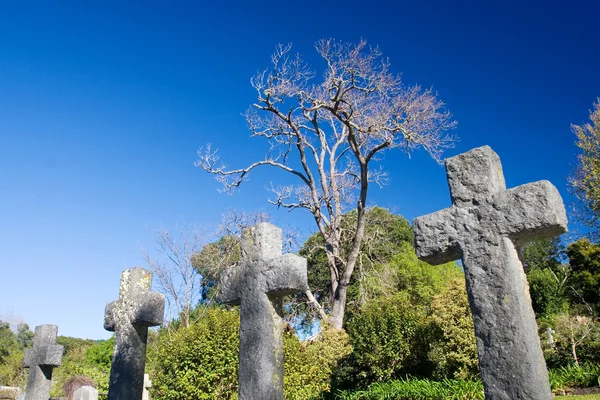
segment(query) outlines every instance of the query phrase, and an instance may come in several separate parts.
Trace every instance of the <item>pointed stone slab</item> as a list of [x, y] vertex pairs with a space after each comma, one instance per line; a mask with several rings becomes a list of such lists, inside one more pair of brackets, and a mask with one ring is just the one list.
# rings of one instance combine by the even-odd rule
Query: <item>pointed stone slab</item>
[[163, 295], [155, 292], [151, 292], [152, 276], [151, 272], [141, 268], [133, 268], [123, 272], [121, 278], [119, 299], [106, 305], [104, 328], [109, 331], [115, 331], [115, 343], [109, 383], [108, 400], [141, 400], [143, 391], [147, 339], [148, 327], [157, 326], [163, 324], [165, 299]]
[[98, 390], [91, 386], [83, 386], [79, 388], [74, 392], [72, 400], [98, 400], [99, 395]]
[[51, 383], [53, 368], [57, 367], [61, 364], [64, 347], [60, 345], [56, 345], [56, 340], [58, 327], [54, 325], [40, 325], [35, 328], [35, 333], [33, 339], [33, 347], [25, 350], [23, 366], [30, 369], [25, 394], [25, 400], [47, 400], [50, 396]]
[[282, 300], [285, 295], [308, 290], [306, 259], [292, 254], [282, 255], [282, 234], [280, 229], [268, 223], [261, 223], [243, 232], [242, 238], [242, 258], [239, 266], [227, 270], [222, 273], [220, 298], [222, 302], [233, 304], [241, 304], [239, 368], [239, 400], [283, 400], [283, 339]]
[[500, 159], [490, 147], [484, 146], [445, 160], [452, 202], [452, 207], [414, 220], [415, 246], [418, 257], [435, 265], [462, 258], [470, 306], [474, 321], [479, 357], [479, 364], [487, 400], [551, 400], [552, 396], [545, 361], [543, 356], [525, 274], [517, 252], [517, 247], [529, 241], [566, 232], [567, 220], [562, 200], [556, 188], [549, 181], [541, 181], [506, 190]]

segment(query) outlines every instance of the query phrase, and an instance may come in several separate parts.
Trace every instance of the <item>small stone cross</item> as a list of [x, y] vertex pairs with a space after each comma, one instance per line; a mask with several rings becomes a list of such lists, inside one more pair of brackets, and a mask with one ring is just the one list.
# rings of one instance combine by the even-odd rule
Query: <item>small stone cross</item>
[[115, 331], [115, 343], [109, 383], [108, 400], [141, 400], [143, 391], [148, 327], [157, 326], [163, 324], [165, 299], [164, 295], [150, 291], [152, 282], [152, 273], [142, 268], [133, 268], [123, 272], [121, 278], [119, 300], [106, 305], [104, 328], [109, 331]]
[[81, 386], [74, 392], [72, 400], [98, 400], [99, 395], [98, 390], [91, 386]]
[[61, 365], [64, 347], [60, 345], [56, 345], [56, 340], [58, 327], [54, 325], [40, 325], [35, 328], [35, 333], [33, 339], [33, 347], [25, 350], [23, 366], [30, 369], [25, 394], [25, 400], [46, 400], [50, 397], [51, 381], [53, 368], [57, 367]]
[[473, 316], [479, 356], [479, 364], [487, 400], [507, 399], [548, 400], [552, 399], [547, 370], [543, 356], [525, 274], [516, 249], [528, 241], [559, 234], [566, 231], [567, 220], [564, 206], [558, 190], [548, 181], [535, 182], [507, 190], [499, 157], [490, 147], [484, 146], [445, 160], [452, 202], [452, 207], [414, 220], [415, 246], [418, 257], [435, 265], [462, 258], [471, 311]]
[[239, 400], [283, 400], [283, 339], [282, 300], [285, 295], [308, 290], [306, 259], [292, 254], [282, 255], [282, 234], [280, 229], [268, 223], [261, 223], [243, 232], [241, 240], [242, 254], [240, 265], [224, 271], [221, 275], [221, 287], [220, 298], [223, 303], [241, 304], [239, 368]]

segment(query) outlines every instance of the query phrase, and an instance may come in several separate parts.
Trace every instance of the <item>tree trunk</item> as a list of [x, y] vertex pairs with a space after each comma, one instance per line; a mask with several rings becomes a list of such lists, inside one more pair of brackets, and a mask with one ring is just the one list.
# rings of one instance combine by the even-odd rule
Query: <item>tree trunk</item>
[[329, 319], [329, 326], [335, 329], [341, 330], [343, 326], [343, 322], [344, 318], [346, 301], [347, 295], [347, 285], [339, 284], [337, 289], [334, 298], [331, 315]]

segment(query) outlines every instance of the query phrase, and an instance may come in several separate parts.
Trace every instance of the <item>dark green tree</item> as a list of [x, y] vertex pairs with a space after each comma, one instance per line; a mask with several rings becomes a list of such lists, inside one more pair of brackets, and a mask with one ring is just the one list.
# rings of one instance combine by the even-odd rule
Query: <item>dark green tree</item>
[[571, 270], [570, 286], [573, 290], [571, 294], [573, 302], [586, 304], [593, 308], [597, 313], [600, 308], [600, 245], [592, 243], [587, 239], [583, 238], [569, 245], [566, 251], [569, 258], [569, 262]]

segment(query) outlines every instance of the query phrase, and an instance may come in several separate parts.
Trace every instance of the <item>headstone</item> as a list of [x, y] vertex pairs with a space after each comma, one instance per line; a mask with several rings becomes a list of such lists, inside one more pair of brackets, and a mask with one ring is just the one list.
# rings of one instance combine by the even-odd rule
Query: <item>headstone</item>
[[307, 274], [306, 259], [292, 254], [282, 255], [282, 234], [280, 229], [268, 223], [261, 223], [243, 232], [241, 240], [242, 254], [240, 265], [225, 271], [221, 274], [221, 289], [220, 298], [222, 302], [232, 304], [241, 304], [239, 367], [239, 400], [283, 400], [283, 337], [282, 302], [285, 295], [307, 290]]
[[152, 386], [152, 382], [149, 377], [149, 374], [144, 374], [144, 388], [142, 398], [142, 400], [150, 400], [150, 395], [149, 390]]
[[487, 400], [518, 400], [551, 400], [552, 395], [525, 274], [516, 249], [527, 241], [559, 234], [566, 231], [567, 222], [565, 210], [559, 192], [549, 181], [541, 181], [506, 190], [501, 164], [498, 155], [487, 145], [445, 160], [452, 202], [452, 207], [414, 220], [415, 246], [419, 258], [436, 265], [462, 258], [470, 306], [473, 316], [479, 356], [479, 364]]
[[91, 386], [82, 386], [76, 390], [73, 395], [73, 400], [98, 400], [98, 390]]
[[151, 272], [141, 268], [133, 268], [123, 272], [121, 278], [119, 299], [106, 305], [104, 328], [109, 331], [115, 331], [115, 341], [112, 365], [110, 374], [108, 400], [141, 400], [143, 389], [148, 327], [157, 326], [163, 324], [165, 299], [162, 294], [151, 292], [152, 276]]
[[33, 347], [25, 350], [23, 366], [30, 369], [25, 394], [25, 400], [47, 400], [50, 396], [52, 374], [53, 368], [57, 367], [61, 365], [64, 347], [56, 344], [58, 327], [54, 325], [40, 325], [35, 328], [35, 333], [33, 339]]
[[19, 387], [1, 386], [0, 387], [0, 399], [3, 400], [7, 399], [14, 400], [18, 398], [21, 394], [21, 390]]

